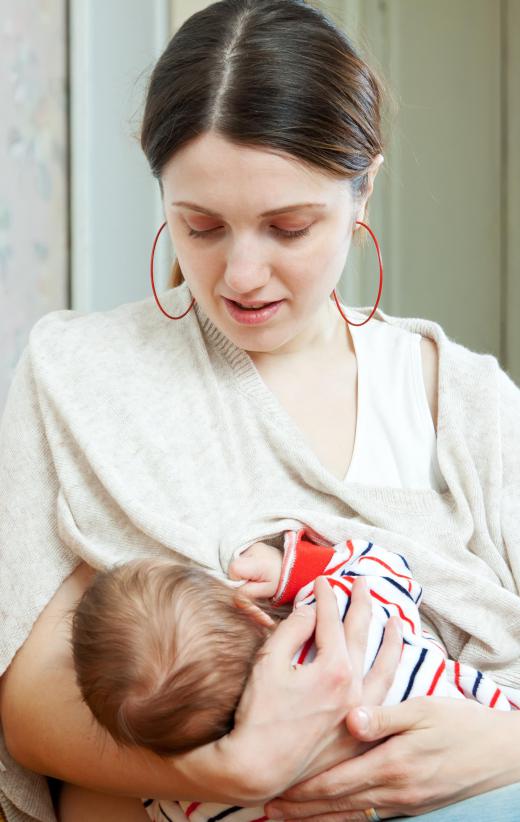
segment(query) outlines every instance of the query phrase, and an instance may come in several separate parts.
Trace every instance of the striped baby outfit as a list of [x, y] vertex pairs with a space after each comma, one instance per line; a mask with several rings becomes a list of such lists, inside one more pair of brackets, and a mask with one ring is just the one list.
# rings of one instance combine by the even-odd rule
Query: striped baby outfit
[[[273, 599], [274, 604], [314, 604], [313, 588], [316, 576], [326, 576], [335, 594], [342, 620], [346, 617], [350, 605], [352, 585], [356, 578], [362, 576], [367, 581], [372, 603], [372, 614], [369, 628], [364, 670], [365, 674], [370, 670], [382, 642], [387, 621], [392, 616], [400, 617], [403, 634], [403, 651], [393, 682], [383, 704], [396, 704], [411, 697], [430, 696], [473, 699], [487, 707], [508, 711], [518, 708], [488, 676], [470, 666], [448, 659], [445, 650], [438, 640], [422, 628], [419, 607], [422, 596], [422, 587], [413, 577], [405, 557], [362, 539], [348, 539], [332, 547], [320, 543], [320, 535], [308, 528], [297, 531], [286, 531], [284, 535], [284, 555], [278, 588]], [[206, 802], [160, 800], [146, 800], [144, 804], [151, 819], [178, 822], [216, 822], [231, 817], [233, 822], [263, 822], [266, 818], [261, 807], [245, 808]], [[312, 636], [293, 656], [293, 664], [311, 663], [317, 652]]]
[[[344, 621], [350, 604], [351, 585], [357, 577], [362, 576], [367, 580], [372, 601], [372, 616], [369, 631], [364, 674], [369, 670], [374, 661], [382, 641], [387, 620], [392, 616], [400, 617], [403, 633], [403, 650], [398, 670], [384, 704], [395, 704], [411, 697], [428, 695], [474, 699], [488, 707], [510, 710], [513, 704], [491, 679], [470, 666], [448, 659], [445, 650], [436, 638], [422, 628], [419, 610], [423, 587], [412, 577], [409, 565], [403, 556], [361, 539], [347, 540], [333, 547], [319, 544], [319, 536], [309, 529], [285, 532], [284, 557], [280, 582], [273, 601], [278, 604], [290, 602], [310, 604], [314, 602], [313, 589], [314, 579], [319, 575], [327, 576], [336, 596], [340, 612]], [[293, 662], [311, 662], [317, 652], [311, 639], [295, 656]]]

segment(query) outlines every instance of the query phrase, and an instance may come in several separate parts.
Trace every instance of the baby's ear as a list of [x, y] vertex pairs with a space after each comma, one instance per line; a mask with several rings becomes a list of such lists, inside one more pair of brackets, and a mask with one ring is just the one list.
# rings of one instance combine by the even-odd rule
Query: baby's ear
[[247, 612], [247, 613], [254, 621], [263, 626], [268, 627], [274, 627], [275, 623], [273, 619], [258, 606], [249, 599], [236, 592], [234, 598], [234, 603], [236, 607]]

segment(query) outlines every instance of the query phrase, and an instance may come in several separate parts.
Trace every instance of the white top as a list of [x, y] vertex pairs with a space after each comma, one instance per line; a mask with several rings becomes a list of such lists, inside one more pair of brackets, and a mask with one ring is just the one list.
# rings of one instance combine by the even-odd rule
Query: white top
[[439, 492], [446, 491], [446, 484], [441, 474], [437, 456], [437, 439], [424, 384], [421, 351], [421, 335], [401, 328], [374, 321], [360, 327], [350, 326], [357, 360], [358, 378], [357, 423], [353, 455], [345, 481], [372, 485], [376, 475], [378, 484], [396, 488], [432, 489]]

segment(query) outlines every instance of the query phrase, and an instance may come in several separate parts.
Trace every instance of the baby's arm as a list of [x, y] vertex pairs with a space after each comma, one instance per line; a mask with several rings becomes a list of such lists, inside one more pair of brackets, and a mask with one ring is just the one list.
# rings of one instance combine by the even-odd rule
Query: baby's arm
[[297, 531], [286, 531], [284, 535], [284, 555], [277, 549], [261, 541], [252, 545], [230, 564], [229, 575], [232, 580], [246, 580], [245, 584], [239, 588], [240, 592], [253, 599], [272, 598], [275, 605], [282, 605], [293, 602], [296, 595], [299, 590], [322, 574], [334, 555], [334, 549], [329, 547], [316, 544], [309, 540], [304, 529]]
[[252, 599], [265, 599], [274, 597], [278, 587], [282, 566], [282, 554], [278, 549], [263, 542], [257, 542], [245, 550], [239, 557], [232, 561], [229, 567], [229, 577], [233, 580], [246, 580], [245, 584], [240, 587], [239, 591]]

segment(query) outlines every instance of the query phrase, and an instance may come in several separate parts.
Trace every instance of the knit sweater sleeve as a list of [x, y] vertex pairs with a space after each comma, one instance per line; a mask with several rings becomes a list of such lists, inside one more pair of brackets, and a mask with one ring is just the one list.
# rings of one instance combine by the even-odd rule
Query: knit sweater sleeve
[[56, 511], [58, 490], [58, 481], [46, 437], [32, 371], [30, 354], [27, 348], [17, 367], [0, 428], [0, 625], [0, 675], [7, 668], [19, 647], [23, 644], [38, 616], [63, 581], [78, 564], [79, 558], [64, 546], [58, 535]]
[[520, 581], [520, 388], [514, 384], [505, 372], [500, 372], [499, 385], [500, 420], [502, 471], [502, 489], [501, 512], [502, 536], [507, 556], [516, 580]]

